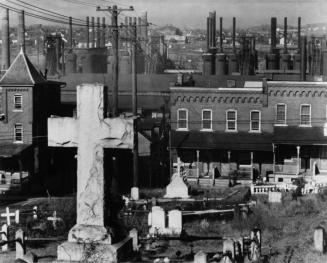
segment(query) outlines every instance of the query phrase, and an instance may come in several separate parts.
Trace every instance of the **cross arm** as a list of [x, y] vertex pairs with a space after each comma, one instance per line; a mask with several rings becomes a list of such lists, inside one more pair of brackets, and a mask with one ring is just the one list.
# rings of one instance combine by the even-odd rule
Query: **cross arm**
[[57, 147], [77, 147], [78, 145], [78, 123], [77, 119], [68, 117], [63, 117], [65, 118], [59, 117], [50, 117], [52, 118], [48, 118], [48, 146]]

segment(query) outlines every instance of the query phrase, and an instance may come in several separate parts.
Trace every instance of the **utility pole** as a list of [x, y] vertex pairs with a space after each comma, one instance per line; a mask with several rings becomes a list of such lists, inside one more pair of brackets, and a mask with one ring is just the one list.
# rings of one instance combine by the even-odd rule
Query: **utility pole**
[[138, 132], [137, 105], [137, 84], [136, 63], [137, 41], [137, 28], [136, 19], [134, 16], [134, 20], [132, 25], [130, 25], [131, 29], [131, 44], [132, 76], [132, 108], [134, 121], [133, 123], [134, 129], [134, 134], [133, 155], [133, 185], [134, 187], [138, 187]]
[[[112, 98], [113, 96], [112, 103], [112, 113], [113, 117], [117, 117], [118, 115], [118, 73], [119, 75], [118, 60], [118, 15], [123, 11], [134, 11], [133, 5], [128, 8], [118, 8], [117, 5], [113, 5], [112, 7], [110, 6], [106, 8], [101, 8], [98, 6], [96, 10], [99, 11], [106, 11], [110, 13], [112, 17], [112, 26], [111, 24], [112, 32], [112, 38], [113, 60], [113, 85]], [[109, 102], [109, 97], [108, 100]]]

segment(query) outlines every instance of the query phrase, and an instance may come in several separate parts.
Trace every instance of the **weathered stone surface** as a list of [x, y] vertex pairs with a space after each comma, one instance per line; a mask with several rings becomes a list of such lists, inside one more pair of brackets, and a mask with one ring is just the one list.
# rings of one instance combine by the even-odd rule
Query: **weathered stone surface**
[[325, 243], [325, 232], [324, 228], [321, 227], [317, 227], [314, 232], [314, 249], [318, 252], [324, 253]]
[[131, 199], [134, 200], [139, 200], [139, 188], [137, 187], [132, 187], [131, 190]]
[[77, 242], [92, 243], [96, 242], [97, 243], [111, 244], [111, 238], [106, 229], [104, 226], [90, 225], [76, 224], [69, 232], [68, 237], [68, 241], [71, 242]]
[[167, 187], [166, 188], [166, 195], [163, 197], [168, 198], [188, 198], [189, 196], [188, 191], [188, 187], [185, 182], [184, 182], [182, 177], [178, 176], [180, 175], [176, 173], [177, 174], [174, 174], [171, 181]]
[[194, 257], [194, 263], [207, 263], [207, 254], [205, 252], [201, 251], [200, 251], [196, 253]]
[[179, 210], [172, 210], [168, 212], [168, 227], [172, 232], [172, 234], [180, 234], [182, 230], [182, 212]]

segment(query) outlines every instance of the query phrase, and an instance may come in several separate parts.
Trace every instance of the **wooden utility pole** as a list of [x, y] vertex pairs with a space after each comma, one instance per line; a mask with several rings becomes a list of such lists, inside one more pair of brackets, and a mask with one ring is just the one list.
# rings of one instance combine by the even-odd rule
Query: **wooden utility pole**
[[132, 44], [131, 44], [132, 76], [132, 107], [134, 122], [133, 124], [134, 128], [134, 134], [133, 155], [133, 185], [134, 187], [138, 187], [138, 130], [137, 123], [138, 125], [137, 112], [137, 84], [136, 63], [137, 41], [137, 31], [136, 18], [133, 19], [133, 23], [134, 24], [130, 25], [131, 29], [131, 40]]
[[[133, 5], [128, 8], [118, 8], [116, 4], [111, 7], [111, 6], [104, 8], [97, 7], [96, 11], [105, 11], [109, 12], [112, 16], [112, 26], [111, 24], [112, 32], [112, 39], [113, 61], [113, 77], [112, 106], [112, 113], [113, 117], [117, 117], [118, 115], [118, 76], [119, 72], [118, 57], [118, 15], [123, 11], [134, 11]], [[108, 100], [109, 102], [109, 97]]]

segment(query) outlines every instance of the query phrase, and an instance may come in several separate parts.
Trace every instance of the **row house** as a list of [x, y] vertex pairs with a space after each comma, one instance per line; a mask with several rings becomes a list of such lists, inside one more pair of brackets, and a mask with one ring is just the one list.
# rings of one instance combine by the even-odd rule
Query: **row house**
[[183, 85], [171, 87], [171, 162], [176, 164], [178, 156], [183, 163], [189, 180], [203, 181], [209, 184], [219, 183], [219, 179], [235, 176], [240, 180], [245, 179], [250, 182], [258, 178], [272, 182], [289, 182], [300, 176], [306, 176], [319, 175], [323, 179], [325, 173], [327, 179], [327, 141], [326, 132], [327, 110], [327, 82], [277, 81], [268, 81], [259, 77], [250, 79], [244, 76], [232, 76], [219, 80], [205, 80], [202, 76], [198, 76], [193, 87], [187, 87]]

